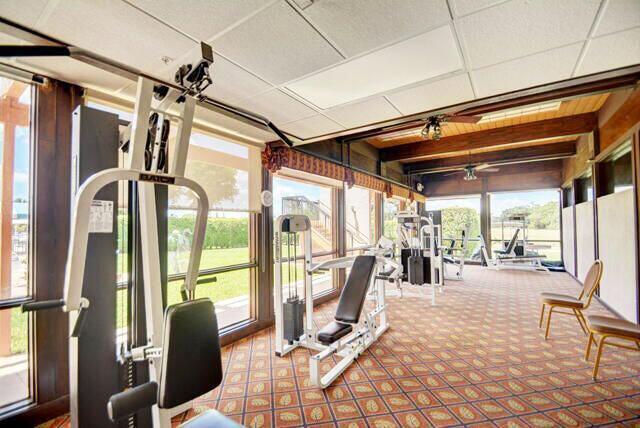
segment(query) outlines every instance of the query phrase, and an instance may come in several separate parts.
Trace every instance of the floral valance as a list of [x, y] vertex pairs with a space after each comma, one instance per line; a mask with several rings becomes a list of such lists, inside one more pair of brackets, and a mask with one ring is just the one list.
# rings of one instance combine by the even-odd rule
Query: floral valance
[[353, 170], [349, 168], [282, 146], [274, 147], [268, 143], [262, 153], [262, 163], [265, 168], [274, 173], [285, 167], [345, 182], [349, 188], [355, 185], [384, 193], [388, 197], [397, 196], [411, 201], [416, 200], [424, 203], [424, 196], [411, 190], [368, 174]]

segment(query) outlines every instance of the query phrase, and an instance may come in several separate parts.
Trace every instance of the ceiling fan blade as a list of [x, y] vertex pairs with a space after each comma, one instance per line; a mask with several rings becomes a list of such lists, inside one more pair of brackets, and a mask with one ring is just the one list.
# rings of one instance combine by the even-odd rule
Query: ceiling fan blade
[[492, 168], [486, 168], [482, 171], [485, 172], [497, 172], [501, 169], [494, 167]]
[[473, 168], [477, 171], [479, 171], [484, 170], [491, 167], [491, 165], [487, 163], [483, 163], [483, 164], [478, 165]]
[[447, 117], [447, 122], [466, 123], [470, 124], [474, 124], [480, 121], [483, 118], [480, 116], [467, 116], [461, 115], [459, 116], [454, 115]]
[[460, 173], [464, 173], [464, 171], [453, 171], [455, 172], [451, 172], [447, 174], [444, 174], [443, 177], [445, 177], [455, 175]]

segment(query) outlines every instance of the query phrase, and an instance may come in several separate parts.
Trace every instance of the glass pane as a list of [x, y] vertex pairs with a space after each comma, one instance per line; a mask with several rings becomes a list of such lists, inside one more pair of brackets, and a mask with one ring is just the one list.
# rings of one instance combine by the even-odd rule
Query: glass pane
[[6, 122], [0, 122], [0, 138], [1, 178], [2, 184], [0, 202], [0, 279], [0, 300], [26, 296], [30, 295], [28, 282], [29, 262], [29, 251], [30, 171], [31, 144], [30, 133], [30, 114], [31, 92], [29, 85], [0, 77], [0, 97], [2, 101], [2, 110], [8, 112]]
[[[211, 211], [208, 219], [203, 252], [200, 266], [200, 270], [239, 264], [250, 262], [250, 214], [245, 212], [231, 212]], [[195, 211], [191, 210], [187, 211], [170, 209], [168, 223], [168, 270], [170, 275], [175, 274], [186, 273], [189, 258], [196, 215]]]
[[29, 315], [21, 312], [20, 308], [13, 308], [0, 311], [0, 407], [28, 398], [30, 394], [29, 360], [28, 356], [29, 348]]
[[353, 187], [350, 189], [345, 187], [345, 218], [346, 248], [355, 248], [366, 247], [375, 244], [375, 192], [363, 188]]
[[[560, 231], [560, 218], [559, 195], [558, 190], [540, 190], [521, 192], [495, 193], [490, 195], [492, 251], [500, 249], [511, 239], [515, 232], [519, 229], [517, 254], [521, 253], [547, 255], [546, 261], [553, 262], [561, 260], [560, 247], [561, 238]], [[516, 219], [516, 217], [525, 218], [522, 220]]]
[[454, 242], [455, 248], [461, 248], [462, 231], [468, 232], [468, 244], [465, 253], [465, 258], [470, 259], [479, 243], [477, 238], [480, 233], [480, 196], [473, 196], [458, 198], [448, 198], [428, 199], [425, 203], [425, 210], [440, 210], [442, 214], [442, 232], [444, 244], [449, 246], [451, 242], [450, 239], [458, 239]]
[[308, 216], [311, 222], [313, 239], [312, 248], [314, 253], [333, 251], [332, 210], [332, 195], [331, 188], [309, 183], [302, 182], [276, 177], [273, 181], [273, 192], [274, 198], [273, 202], [274, 220], [283, 213], [290, 214], [302, 214]]
[[400, 209], [400, 201], [396, 199], [392, 198], [388, 198], [384, 197], [383, 208], [384, 212], [383, 214], [384, 218], [383, 227], [383, 236], [390, 239], [395, 241], [397, 237], [397, 223], [396, 216]]
[[[201, 284], [196, 287], [196, 298], [201, 298], [205, 297], [209, 298], [214, 302], [218, 321], [219, 328], [225, 327], [238, 322], [248, 319], [250, 315], [249, 299], [250, 293], [251, 276], [255, 270], [250, 269], [242, 269], [214, 275], [218, 281], [205, 284]], [[168, 288], [168, 305], [177, 303], [181, 301], [180, 291], [183, 281], [179, 280], [170, 282]]]

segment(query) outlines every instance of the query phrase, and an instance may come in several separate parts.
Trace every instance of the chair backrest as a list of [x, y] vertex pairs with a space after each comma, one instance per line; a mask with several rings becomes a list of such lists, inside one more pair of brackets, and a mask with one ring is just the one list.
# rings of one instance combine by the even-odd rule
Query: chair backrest
[[511, 254], [514, 250], [520, 230], [520, 228], [517, 228], [514, 234], [508, 244], [505, 250], [506, 254]]
[[584, 301], [584, 310], [589, 306], [594, 295], [600, 284], [603, 272], [603, 262], [600, 260], [595, 260], [587, 273], [583, 284], [583, 288], [578, 298]]
[[354, 324], [358, 322], [363, 307], [367, 292], [375, 266], [376, 260], [376, 256], [365, 255], [361, 255], [356, 257], [348, 277], [342, 290], [334, 319], [341, 322]]

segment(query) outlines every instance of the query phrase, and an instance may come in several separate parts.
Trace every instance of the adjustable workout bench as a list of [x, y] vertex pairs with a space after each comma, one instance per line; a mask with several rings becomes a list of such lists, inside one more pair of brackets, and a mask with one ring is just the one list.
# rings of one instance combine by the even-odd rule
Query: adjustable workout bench
[[[376, 308], [370, 312], [361, 320], [362, 311], [369, 287], [371, 283], [377, 260], [375, 256], [363, 255], [355, 258], [350, 274], [342, 290], [334, 318], [334, 320], [318, 331], [316, 336], [317, 341], [326, 348], [310, 358], [310, 370], [311, 380], [314, 385], [324, 388], [329, 385], [376, 340], [387, 330], [388, 326], [386, 319], [386, 305], [384, 305], [384, 287], [380, 286], [376, 289], [378, 294]], [[320, 363], [334, 354], [343, 358], [321, 378], [320, 374]], [[379, 324], [376, 320], [377, 315], [382, 317]]]
[[[164, 321], [162, 349], [148, 348], [143, 352], [150, 355], [155, 352], [162, 352], [161, 369], [158, 383], [151, 381], [112, 396], [108, 402], [107, 409], [110, 419], [115, 422], [127, 418], [140, 410], [157, 404], [160, 409], [170, 409], [192, 400], [214, 389], [221, 384], [223, 374], [217, 320], [213, 304], [209, 299], [203, 298], [173, 305], [167, 308]], [[236, 428], [242, 426], [213, 410], [209, 410], [184, 423], [181, 427], [190, 428], [218, 427], [225, 428]]]

